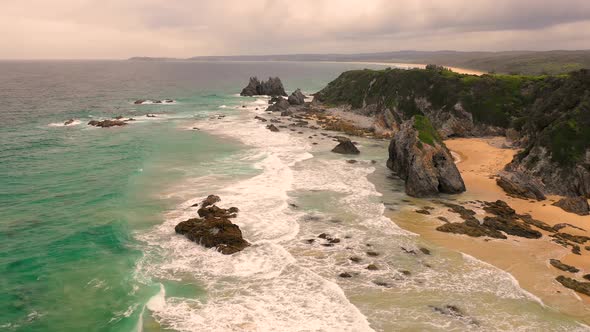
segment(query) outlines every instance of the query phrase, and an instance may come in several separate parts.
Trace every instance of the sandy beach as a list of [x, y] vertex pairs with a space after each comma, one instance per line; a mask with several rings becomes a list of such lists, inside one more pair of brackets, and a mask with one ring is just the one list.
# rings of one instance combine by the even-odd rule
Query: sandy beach
[[[454, 221], [458, 217], [444, 208], [438, 207], [423, 199], [412, 199], [413, 206], [398, 212], [392, 212], [391, 216], [399, 226], [420, 235], [432, 243], [468, 254], [493, 265], [512, 274], [523, 288], [539, 299], [546, 305], [579, 318], [585, 322], [590, 324], [590, 297], [571, 291], [555, 281], [555, 277], [563, 275], [583, 281], [581, 276], [590, 272], [590, 251], [582, 249], [581, 255], [575, 255], [571, 251], [553, 242], [546, 232], [542, 231], [543, 235], [542, 239], [527, 239], [509, 236], [507, 240], [472, 238], [467, 236], [444, 233], [434, 230], [442, 222], [436, 218], [442, 216]], [[568, 223], [586, 230], [590, 229], [590, 216], [579, 216], [550, 205], [560, 197], [550, 196], [547, 200], [539, 202], [513, 198], [505, 194], [503, 190], [496, 185], [494, 177], [513, 157], [517, 150], [501, 148], [505, 138], [460, 138], [446, 141], [447, 147], [460, 157], [457, 164], [468, 190], [456, 198], [460, 202], [476, 200], [493, 201], [500, 199], [505, 201], [520, 214], [529, 213], [533, 218], [543, 221], [552, 226], [559, 223]], [[550, 258], [556, 258], [567, 264], [577, 267], [581, 271], [576, 274], [561, 271], [549, 265]], [[415, 213], [416, 206], [435, 206], [432, 215], [425, 216]], [[560, 231], [576, 235], [588, 235], [587, 231], [567, 227]]]

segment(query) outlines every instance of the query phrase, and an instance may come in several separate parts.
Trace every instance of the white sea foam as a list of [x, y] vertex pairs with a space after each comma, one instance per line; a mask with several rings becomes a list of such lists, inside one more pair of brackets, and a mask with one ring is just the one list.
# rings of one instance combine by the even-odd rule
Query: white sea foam
[[71, 127], [79, 125], [82, 123], [80, 120], [75, 120], [71, 123], [66, 125], [65, 122], [57, 122], [48, 124], [48, 126], [53, 127]]

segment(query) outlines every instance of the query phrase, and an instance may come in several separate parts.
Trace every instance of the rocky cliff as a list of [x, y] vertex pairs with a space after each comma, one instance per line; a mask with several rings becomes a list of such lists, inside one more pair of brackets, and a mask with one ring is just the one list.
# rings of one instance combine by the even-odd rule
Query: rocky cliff
[[387, 166], [405, 181], [406, 193], [411, 196], [422, 197], [434, 195], [440, 193], [456, 194], [465, 191], [465, 185], [450, 153], [426, 116], [415, 115], [411, 120], [405, 121], [390, 142]]
[[509, 172], [517, 172], [540, 181], [546, 193], [590, 197], [590, 70], [581, 70], [567, 75], [555, 76], [485, 75], [479, 76], [459, 74], [440, 67], [428, 66], [426, 70], [414, 69], [357, 70], [344, 73], [315, 95], [315, 100], [329, 106], [346, 106], [353, 112], [373, 116], [379, 121], [395, 131], [406, 121], [417, 115], [427, 117], [442, 138], [495, 135], [507, 135], [522, 151], [505, 170]]

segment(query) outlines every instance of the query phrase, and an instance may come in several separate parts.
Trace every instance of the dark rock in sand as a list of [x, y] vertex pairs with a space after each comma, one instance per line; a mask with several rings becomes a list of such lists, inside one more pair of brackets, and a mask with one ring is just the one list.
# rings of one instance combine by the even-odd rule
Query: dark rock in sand
[[379, 253], [372, 251], [368, 251], [365, 253], [369, 256], [374, 257], [379, 256]]
[[586, 198], [581, 196], [579, 197], [567, 197], [560, 200], [552, 204], [553, 205], [561, 208], [565, 211], [577, 214], [583, 216], [590, 214], [590, 207]]
[[520, 219], [524, 222], [529, 225], [532, 225], [538, 228], [551, 233], [555, 233], [557, 230], [549, 225], [539, 220], [533, 219], [530, 215], [526, 214], [524, 215], [519, 215]]
[[280, 115], [284, 117], [293, 115], [293, 112], [290, 110], [285, 110], [283, 111], [282, 111]]
[[245, 87], [240, 94], [242, 96], [269, 95], [267, 96], [287, 96], [282, 83], [278, 77], [271, 77], [266, 81], [259, 81], [257, 77], [251, 77], [248, 86]]
[[552, 266], [560, 270], [568, 272], [575, 273], [579, 272], [579, 268], [578, 270], [576, 267], [565, 264], [560, 261], [561, 260], [555, 259], [550, 259], [549, 262]]
[[422, 197], [434, 195], [440, 193], [456, 194], [465, 191], [465, 185], [450, 153], [442, 141], [435, 133], [434, 129], [428, 132], [437, 137], [422, 141], [422, 132], [415, 128], [415, 122], [428, 120], [423, 117], [419, 118], [415, 117], [403, 123], [391, 141], [389, 147], [389, 158], [386, 165], [405, 182], [406, 193], [411, 196]]
[[565, 287], [568, 288], [585, 295], [590, 296], [590, 282], [581, 282], [574, 279], [563, 276], [559, 276], [555, 279]]
[[362, 258], [355, 256], [349, 258], [352, 262], [356, 263], [360, 263], [362, 260]]
[[428, 215], [432, 214], [427, 210], [423, 209], [418, 209], [420, 210], [415, 210], [415, 212], [421, 214]]
[[573, 235], [568, 233], [556, 233], [551, 235], [551, 237], [564, 240], [574, 242], [579, 244], [583, 244], [590, 240], [590, 237], [586, 236], [577, 235]]
[[292, 105], [303, 105], [305, 102], [305, 94], [304, 96], [300, 89], [296, 89], [288, 98], [288, 102]]
[[70, 125], [71, 124], [75, 121], [74, 119], [70, 119], [64, 122], [65, 127], [66, 126]]
[[267, 125], [266, 128], [270, 130], [272, 132], [279, 132], [279, 129], [273, 124], [269, 124], [271, 125]]
[[262, 122], [267, 122], [267, 119], [263, 118], [259, 116], [255, 116], [254, 120], [255, 119], [260, 120]]
[[505, 172], [501, 172], [496, 181], [497, 185], [501, 187], [507, 194], [519, 198], [528, 199], [545, 200], [546, 198], [542, 190], [542, 185], [535, 180], [522, 173]]
[[367, 266], [367, 269], [371, 271], [374, 271], [379, 270], [378, 266], [374, 264], [371, 264]]
[[582, 276], [583, 279], [588, 280], [590, 281], [590, 274], [586, 274]]
[[532, 229], [527, 225], [523, 223], [519, 222], [514, 219], [499, 216], [497, 217], [485, 217], [484, 220], [483, 225], [488, 228], [503, 232], [510, 235], [522, 237], [532, 239], [537, 239], [542, 237], [542, 234], [538, 231]]
[[92, 120], [87, 124], [89, 125], [104, 128], [112, 127], [117, 126], [123, 126], [127, 124], [126, 122], [118, 120], [111, 120], [107, 119], [107, 120], [98, 121], [96, 120]]
[[431, 253], [432, 252], [428, 249], [423, 247], [420, 247], [419, 249], [422, 253], [426, 255], [430, 255]]
[[507, 237], [499, 231], [482, 226], [477, 219], [473, 220], [469, 220], [462, 223], [448, 223], [440, 226], [435, 229], [442, 232], [468, 235], [472, 237], [481, 237], [486, 236], [494, 238], [502, 239], [506, 239]]
[[356, 147], [350, 140], [339, 143], [335, 148], [334, 147], [331, 151], [336, 153], [343, 154], [360, 154], [360, 152]]
[[352, 275], [350, 273], [344, 272], [345, 273], [341, 273], [340, 272], [339, 277], [344, 278], [352, 278]]

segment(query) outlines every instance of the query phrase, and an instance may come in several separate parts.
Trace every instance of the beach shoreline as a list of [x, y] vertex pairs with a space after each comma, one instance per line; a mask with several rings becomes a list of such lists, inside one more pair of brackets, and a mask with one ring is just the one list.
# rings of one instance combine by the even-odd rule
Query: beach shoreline
[[[509, 236], [508, 240], [477, 238], [440, 232], [434, 229], [443, 223], [436, 218], [442, 216], [449, 219], [458, 217], [445, 208], [437, 207], [430, 215], [424, 216], [415, 212], [417, 206], [432, 206], [432, 202], [426, 199], [411, 199], [411, 205], [404, 209], [387, 214], [398, 226], [418, 234], [431, 243], [466, 254], [493, 265], [511, 274], [522, 288], [540, 299], [545, 305], [578, 318], [586, 324], [590, 324], [590, 297], [575, 292], [564, 287], [555, 280], [556, 276], [563, 275], [581, 280], [581, 275], [590, 272], [590, 252], [582, 249], [581, 255], [575, 255], [571, 251], [553, 242], [546, 232], [542, 231], [543, 237], [537, 240]], [[459, 201], [464, 202], [477, 200], [484, 201], [504, 200], [520, 214], [528, 213], [534, 218], [553, 226], [558, 223], [566, 222], [577, 227], [588, 229], [590, 225], [590, 217], [572, 214], [550, 205], [560, 197], [550, 195], [546, 201], [532, 201], [510, 197], [496, 185], [495, 176], [511, 160], [517, 150], [501, 148], [505, 138], [458, 138], [445, 141], [449, 149], [461, 158], [456, 162], [468, 190], [455, 198]], [[553, 268], [548, 261], [553, 258], [582, 270], [576, 275]], [[587, 232], [567, 226], [564, 230], [573, 235], [588, 235]]]

